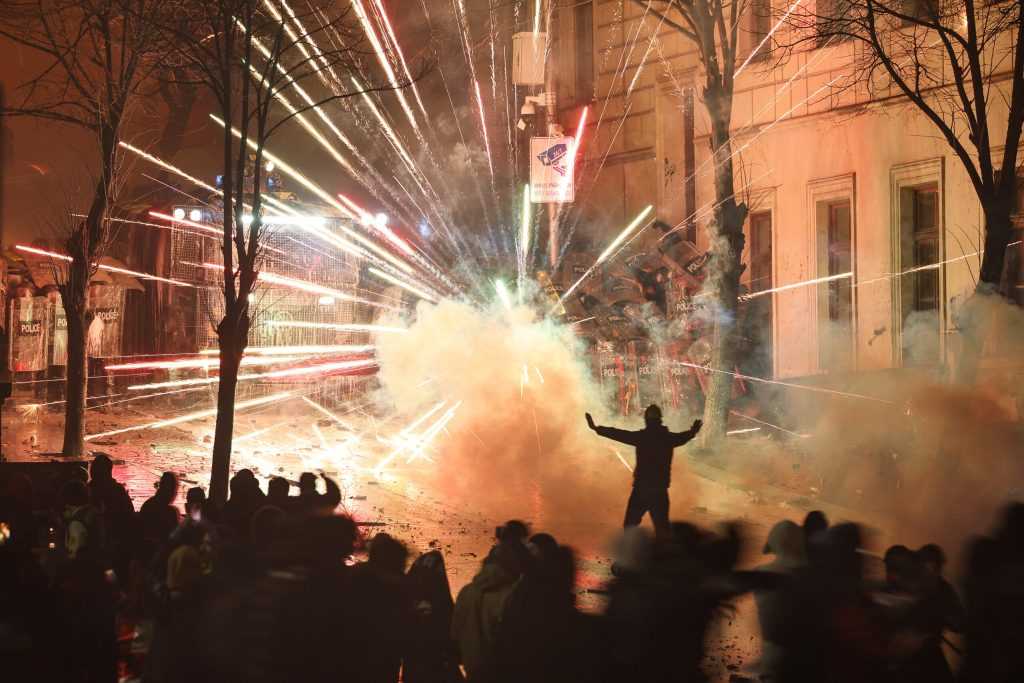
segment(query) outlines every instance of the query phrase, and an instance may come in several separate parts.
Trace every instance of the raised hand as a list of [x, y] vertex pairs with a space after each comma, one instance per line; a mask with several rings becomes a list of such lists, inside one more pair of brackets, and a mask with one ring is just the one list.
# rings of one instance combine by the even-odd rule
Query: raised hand
[[586, 413], [585, 415], [587, 423], [590, 429], [595, 430], [597, 427], [590, 413]]
[[696, 434], [701, 430], [703, 423], [701, 419], [696, 419], [692, 424], [690, 429], [691, 433]]

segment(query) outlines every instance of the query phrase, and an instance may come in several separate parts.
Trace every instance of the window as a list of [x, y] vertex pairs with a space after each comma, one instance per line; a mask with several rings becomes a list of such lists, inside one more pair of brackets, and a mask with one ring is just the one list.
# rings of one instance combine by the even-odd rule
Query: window
[[913, 191], [914, 212], [913, 233], [913, 268], [918, 269], [913, 275], [914, 280], [913, 311], [938, 311], [939, 306], [938, 275], [936, 267], [939, 261], [938, 208], [938, 195], [936, 187], [921, 188]]
[[695, 126], [694, 111], [694, 91], [692, 87], [686, 87], [683, 93], [683, 116], [685, 192], [685, 200], [686, 222], [684, 232], [685, 239], [695, 245], [697, 241], [697, 233], [695, 216], [697, 211], [696, 200]]
[[[766, 295], [749, 298], [746, 303], [744, 338], [746, 356], [750, 361], [744, 365], [744, 371], [754, 376], [769, 377], [773, 376], [772, 331], [773, 305], [772, 295]], [[749, 290], [752, 294], [773, 288], [772, 265], [772, 211], [762, 211], [751, 214], [747, 226], [747, 242], [749, 250]]]
[[830, 44], [848, 39], [846, 35], [850, 30], [848, 23], [852, 17], [852, 0], [816, 0], [816, 15], [815, 19], [818, 36], [817, 41], [819, 47]]
[[575, 28], [576, 97], [578, 102], [590, 102], [594, 96], [594, 42], [593, 19], [593, 2], [584, 2], [577, 5], [574, 10]]
[[[895, 6], [899, 12], [920, 22], [928, 22], [935, 21], [938, 16], [938, 4], [937, 0], [903, 0], [901, 6]], [[902, 20], [901, 25], [908, 25], [913, 22]]]
[[938, 184], [932, 183], [901, 189], [901, 257], [900, 295], [902, 310], [902, 355], [904, 365], [917, 365], [938, 363], [940, 357], [939, 320], [941, 305], [940, 270], [941, 253], [940, 232], [940, 206]]
[[1016, 182], [1015, 206], [1011, 219], [1011, 232], [1005, 258], [1001, 289], [1006, 297], [1020, 306], [1024, 306], [1024, 176], [1018, 175]]
[[841, 371], [848, 369], [853, 353], [853, 309], [852, 272], [853, 265], [851, 204], [849, 198], [827, 203], [827, 217], [825, 251], [826, 276], [832, 278], [825, 285], [825, 311], [827, 315], [822, 337], [825, 347], [820, 355], [826, 361], [823, 369]]
[[772, 18], [770, 0], [752, 0], [750, 14], [750, 52], [758, 51], [752, 56], [753, 60], [765, 59], [771, 55], [771, 41], [765, 40], [771, 29]]

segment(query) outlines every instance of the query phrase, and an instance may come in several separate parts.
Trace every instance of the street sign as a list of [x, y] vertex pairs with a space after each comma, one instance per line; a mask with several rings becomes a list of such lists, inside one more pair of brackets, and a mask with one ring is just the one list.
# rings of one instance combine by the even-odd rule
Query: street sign
[[530, 168], [531, 202], [536, 203], [553, 203], [572, 202], [574, 198], [574, 182], [571, 156], [574, 142], [573, 137], [533, 137], [530, 141]]

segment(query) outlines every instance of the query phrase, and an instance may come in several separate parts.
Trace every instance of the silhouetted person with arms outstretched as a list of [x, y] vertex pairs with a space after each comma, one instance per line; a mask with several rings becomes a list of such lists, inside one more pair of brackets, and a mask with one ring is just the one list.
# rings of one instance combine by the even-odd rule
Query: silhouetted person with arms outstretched
[[689, 430], [677, 433], [669, 430], [662, 422], [662, 411], [657, 405], [652, 404], [644, 411], [645, 429], [632, 431], [609, 427], [597, 426], [590, 414], [586, 414], [588, 426], [601, 436], [636, 447], [636, 462], [632, 492], [628, 501], [624, 521], [625, 528], [639, 525], [645, 513], [650, 513], [658, 539], [664, 539], [670, 537], [668, 490], [671, 478], [671, 466], [674, 449], [685, 444], [694, 438], [701, 428], [702, 420], [695, 420]]

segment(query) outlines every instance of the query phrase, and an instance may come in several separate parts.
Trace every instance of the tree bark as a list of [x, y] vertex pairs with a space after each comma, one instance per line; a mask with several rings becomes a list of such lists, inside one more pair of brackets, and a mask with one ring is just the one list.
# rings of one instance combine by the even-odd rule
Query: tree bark
[[242, 311], [228, 310], [218, 326], [219, 354], [219, 377], [217, 399], [217, 408], [211, 470], [210, 498], [214, 506], [222, 507], [227, 499], [235, 410], [234, 408], [240, 363], [247, 342], [249, 321], [246, 301], [239, 301], [232, 308], [239, 307]]
[[1008, 198], [999, 197], [982, 203], [985, 216], [985, 240], [979, 281], [974, 293], [965, 303], [958, 323], [962, 341], [955, 374], [956, 383], [971, 384], [976, 381], [978, 368], [984, 348], [984, 340], [990, 335], [993, 318], [993, 308], [1004, 301], [999, 292], [1005, 261], [1006, 252], [1012, 230], [1011, 218], [1013, 197]]
[[711, 143], [714, 160], [716, 207], [710, 229], [712, 255], [708, 282], [714, 293], [714, 329], [710, 365], [714, 370], [709, 378], [704, 414], [703, 443], [704, 447], [715, 447], [724, 437], [728, 418], [733, 382], [732, 372], [736, 366], [736, 345], [737, 301], [741, 268], [740, 260], [744, 245], [743, 223], [747, 212], [746, 206], [735, 199], [730, 131], [731, 113], [731, 95], [719, 83], [711, 82], [705, 90], [705, 101], [712, 125]]
[[69, 282], [60, 288], [67, 321], [67, 354], [64, 433], [62, 455], [66, 457], [81, 457], [85, 453], [84, 440], [84, 419], [85, 415], [88, 367], [87, 358], [87, 333], [89, 322], [86, 310], [86, 287], [76, 287], [77, 278], [84, 276], [86, 284], [88, 280], [88, 265], [72, 262], [72, 270], [82, 272], [69, 278]]
[[101, 126], [99, 132], [101, 157], [100, 170], [89, 212], [68, 237], [66, 245], [72, 260], [66, 279], [59, 287], [68, 325], [68, 354], [66, 384], [65, 427], [62, 454], [68, 457], [84, 456], [84, 416], [88, 383], [88, 362], [87, 333], [91, 318], [88, 312], [87, 301], [88, 289], [94, 265], [105, 245], [106, 218], [114, 189], [115, 155], [120, 117], [112, 115], [108, 123]]

